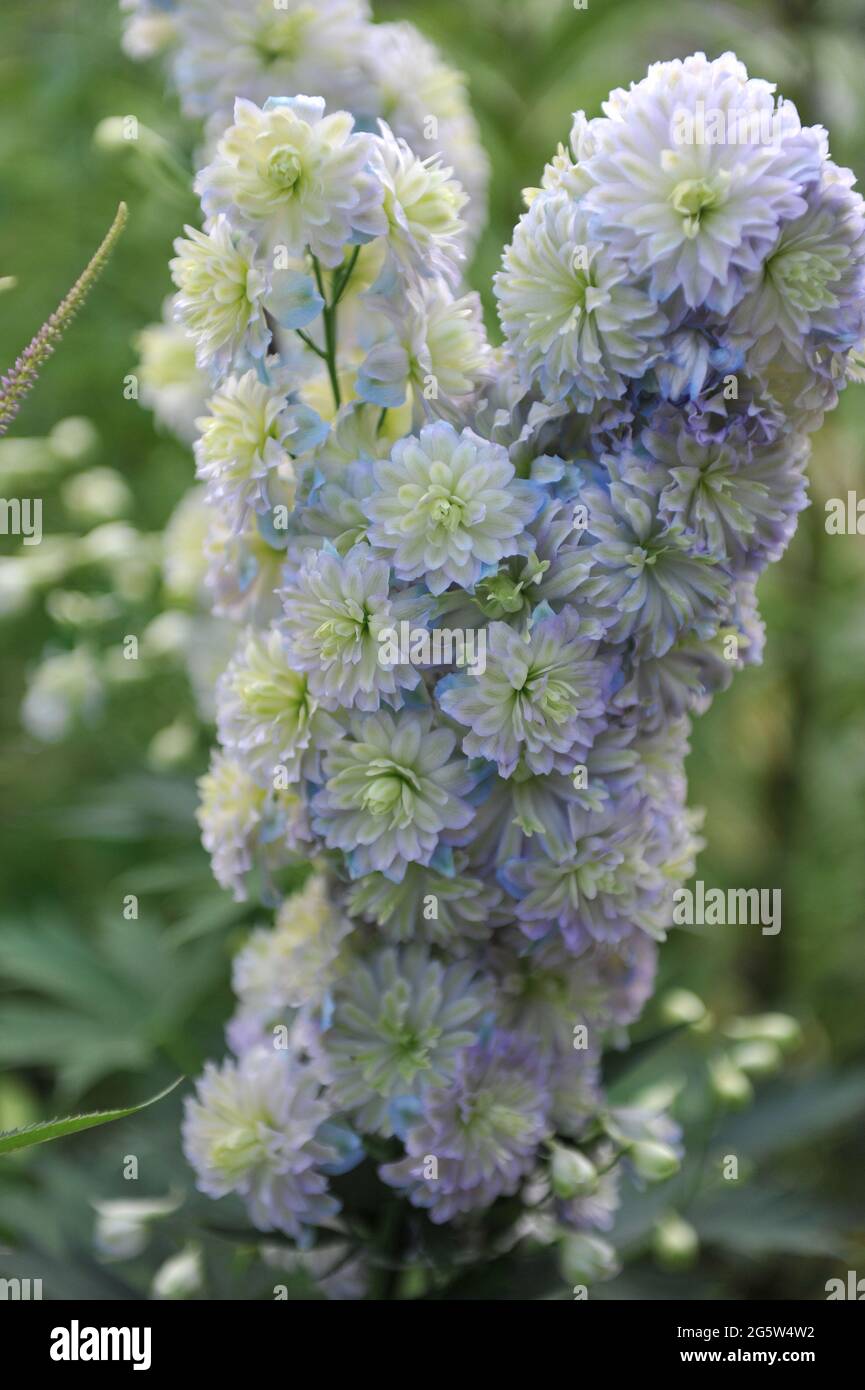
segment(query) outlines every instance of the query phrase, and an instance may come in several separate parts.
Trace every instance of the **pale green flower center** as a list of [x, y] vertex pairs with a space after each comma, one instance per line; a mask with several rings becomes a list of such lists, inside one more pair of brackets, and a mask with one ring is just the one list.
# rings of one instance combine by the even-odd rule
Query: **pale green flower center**
[[264, 1147], [258, 1135], [256, 1126], [246, 1124], [236, 1126], [212, 1146], [211, 1157], [213, 1165], [221, 1175], [230, 1180], [237, 1180], [250, 1171], [262, 1159]]
[[687, 237], [694, 238], [699, 233], [703, 219], [714, 210], [723, 205], [726, 200], [729, 177], [727, 173], [721, 173], [713, 180], [701, 178], [683, 180], [674, 187], [670, 200], [673, 207], [683, 218], [683, 229]]
[[336, 659], [347, 645], [362, 641], [369, 631], [370, 613], [366, 607], [351, 600], [346, 600], [343, 611], [327, 619], [316, 628], [315, 637], [320, 644], [323, 658], [329, 660]]
[[277, 719], [294, 724], [305, 724], [310, 712], [310, 699], [306, 677], [290, 672], [280, 676], [246, 670], [239, 673], [236, 686], [240, 698], [245, 708], [257, 721], [266, 722]]
[[361, 803], [364, 809], [375, 817], [392, 816], [409, 794], [420, 792], [420, 782], [411, 770], [397, 766], [386, 759], [374, 759], [366, 770], [367, 784], [361, 792]]
[[279, 147], [272, 152], [267, 162], [267, 177], [269, 182], [281, 191], [288, 192], [294, 189], [301, 179], [303, 171], [302, 163], [296, 152], [289, 147]]
[[435, 484], [430, 487], [422, 499], [422, 505], [426, 505], [428, 517], [432, 525], [451, 533], [459, 529], [462, 525], [464, 512], [464, 501], [439, 484]]
[[561, 723], [567, 720], [573, 712], [575, 704], [575, 693], [572, 686], [565, 682], [552, 680], [547, 682], [541, 691], [538, 703], [545, 716], [553, 722]]
[[815, 252], [802, 250], [781, 252], [769, 260], [766, 270], [780, 293], [790, 301], [794, 307], [812, 313], [822, 308], [833, 306], [837, 301], [830, 287], [839, 277], [839, 270], [827, 258]]

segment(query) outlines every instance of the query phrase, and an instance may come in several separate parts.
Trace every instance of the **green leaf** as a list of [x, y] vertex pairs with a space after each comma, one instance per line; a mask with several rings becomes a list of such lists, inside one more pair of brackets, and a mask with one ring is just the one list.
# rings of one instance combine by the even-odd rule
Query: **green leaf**
[[160, 1101], [174, 1090], [185, 1078], [181, 1077], [170, 1086], [148, 1100], [133, 1106], [34, 1123], [23, 1128], [0, 1133], [0, 1156], [22, 1149], [130, 1116]]

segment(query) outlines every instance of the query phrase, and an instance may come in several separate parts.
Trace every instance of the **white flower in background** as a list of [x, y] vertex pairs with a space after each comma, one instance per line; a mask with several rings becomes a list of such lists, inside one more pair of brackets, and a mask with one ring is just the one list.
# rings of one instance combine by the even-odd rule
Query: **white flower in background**
[[402, 267], [413, 275], [441, 275], [452, 284], [459, 279], [459, 263], [464, 254], [460, 245], [465, 226], [460, 215], [468, 199], [459, 182], [452, 177], [452, 170], [442, 164], [438, 155], [420, 159], [403, 139], [398, 139], [384, 122], [380, 122], [380, 134], [372, 143], [371, 168], [384, 190], [384, 208], [389, 248]]
[[370, 137], [353, 133], [354, 119], [344, 110], [325, 115], [325, 102], [319, 97], [298, 96], [268, 100], [264, 108], [239, 98], [235, 104], [234, 121], [218, 144], [215, 160], [198, 174], [195, 185], [207, 217], [223, 213], [266, 234], [272, 243], [284, 246], [288, 257], [300, 257], [307, 246], [329, 268], [341, 264], [345, 243], [381, 235], [387, 227], [381, 209], [382, 189], [365, 169], [370, 153]]
[[221, 887], [232, 890], [236, 900], [243, 901], [245, 894], [245, 877], [252, 866], [257, 833], [263, 819], [267, 792], [239, 760], [216, 750], [212, 755], [210, 769], [198, 782], [200, 800], [197, 815], [204, 847], [211, 856], [213, 873]]
[[334, 907], [325, 878], [316, 874], [311, 877], [302, 890], [286, 897], [280, 905], [273, 929], [256, 929], [234, 960], [232, 982], [241, 1008], [247, 1016], [254, 1016], [266, 1025], [286, 1010], [320, 1002], [333, 983], [334, 967], [343, 941], [352, 929], [352, 922]]
[[136, 335], [135, 346], [139, 355], [137, 370], [141, 403], [153, 412], [159, 424], [173, 432], [184, 442], [191, 443], [196, 435], [195, 419], [203, 410], [209, 388], [208, 378], [196, 363], [195, 342], [183, 326], [174, 320], [174, 303], [170, 298], [165, 305], [163, 322], [147, 326]]
[[218, 0], [183, 0], [178, 11], [179, 40], [174, 62], [175, 77], [185, 112], [196, 117], [215, 115], [227, 125], [236, 96], [263, 103], [272, 95], [321, 94], [332, 108], [369, 111], [374, 99], [368, 75], [362, 65], [365, 35], [372, 17], [366, 0], [278, 0]]
[[49, 655], [36, 669], [30, 680], [21, 708], [21, 721], [28, 733], [42, 742], [53, 743], [64, 739], [78, 722], [93, 723], [101, 713], [104, 700], [104, 682], [93, 653], [85, 647], [78, 647], [68, 651]]
[[293, 472], [288, 450], [297, 427], [294, 413], [287, 403], [284, 387], [264, 383], [254, 369], [241, 376], [229, 376], [208, 402], [209, 414], [196, 421], [200, 434], [195, 446], [196, 476], [207, 485], [207, 499], [222, 508], [229, 520], [239, 530], [249, 510], [266, 511], [271, 504], [267, 486], [269, 474], [279, 470], [282, 481], [289, 484], [289, 503], [293, 495]]
[[122, 46], [127, 55], [134, 60], [148, 59], [164, 51], [174, 43], [177, 37], [177, 17], [159, 0], [120, 0], [121, 11], [130, 16], [124, 20]]
[[208, 233], [186, 226], [187, 238], [176, 238], [174, 245], [176, 255], [169, 265], [178, 293], [174, 301], [176, 318], [186, 327], [195, 344], [197, 366], [226, 369], [244, 348], [253, 357], [263, 357], [272, 335], [266, 322], [262, 302], [267, 289], [266, 277], [256, 262], [256, 245], [250, 236], [234, 234], [226, 218], [219, 216]]
[[203, 594], [207, 569], [206, 542], [211, 522], [212, 510], [206, 500], [204, 487], [196, 486], [187, 491], [175, 508], [168, 520], [163, 535], [163, 580], [170, 599], [194, 604]]
[[526, 384], [538, 383], [550, 400], [572, 395], [578, 409], [587, 411], [601, 398], [616, 398], [623, 393], [628, 378], [642, 376], [660, 354], [660, 336], [668, 325], [665, 316], [631, 276], [625, 258], [612, 256], [595, 234], [583, 210], [566, 193], [552, 191], [539, 194], [519, 222], [495, 280], [501, 324]]

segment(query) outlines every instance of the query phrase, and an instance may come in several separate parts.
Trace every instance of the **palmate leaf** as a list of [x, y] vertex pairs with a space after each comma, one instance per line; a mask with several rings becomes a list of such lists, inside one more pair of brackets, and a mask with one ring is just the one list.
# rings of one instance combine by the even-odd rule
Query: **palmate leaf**
[[155, 1096], [136, 1105], [110, 1110], [95, 1112], [34, 1123], [23, 1128], [0, 1133], [0, 1156], [124, 1118], [137, 1113], [163, 1099], [175, 1089], [185, 1078], [181, 1077], [171, 1085]]
[[226, 972], [220, 940], [212, 936], [175, 951], [154, 921], [106, 920], [94, 937], [77, 935], [61, 920], [52, 920], [48, 910], [37, 909], [27, 921], [0, 923], [0, 977], [9, 989], [27, 991], [26, 996], [0, 998], [0, 1066], [45, 1066], [55, 1071], [61, 1104], [68, 1105], [103, 1076], [123, 1070], [139, 1071], [152, 1064], [160, 1050], [167, 1055], [178, 1072], [194, 1070], [201, 1060], [187, 1026]]

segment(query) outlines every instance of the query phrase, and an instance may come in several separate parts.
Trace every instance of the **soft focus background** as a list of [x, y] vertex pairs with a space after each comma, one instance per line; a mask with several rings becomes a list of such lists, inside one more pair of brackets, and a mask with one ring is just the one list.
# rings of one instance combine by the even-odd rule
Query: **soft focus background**
[[[190, 644], [190, 619], [160, 578], [159, 533], [191, 478], [191, 457], [123, 389], [135, 363], [134, 336], [161, 312], [172, 240], [196, 206], [172, 168], [146, 171], [135, 154], [98, 149], [92, 134], [103, 117], [132, 114], [165, 137], [189, 170], [195, 141], [155, 63], [136, 67], [121, 54], [117, 0], [4, 0], [0, 22], [0, 274], [18, 282], [0, 295], [0, 367], [11, 362], [79, 273], [124, 197], [131, 220], [110, 267], [0, 449], [0, 496], [43, 497], [45, 540], [32, 548], [0, 535], [0, 637], [3, 653], [0, 754], [0, 1130], [65, 1110], [138, 1102], [222, 1050], [230, 954], [257, 916], [213, 887], [194, 823], [195, 783], [208, 746], [179, 652]], [[607, 1298], [823, 1298], [825, 1280], [865, 1266], [865, 1027], [865, 536], [826, 536], [824, 499], [865, 491], [865, 389], [851, 388], [814, 442], [811, 507], [789, 552], [759, 588], [770, 639], [764, 668], [744, 673], [696, 726], [690, 768], [692, 802], [707, 809], [699, 876], [710, 886], [781, 888], [784, 928], [773, 938], [750, 926], [679, 930], [664, 949], [659, 1001], [671, 987], [697, 991], [713, 1014], [709, 1030], [687, 1032], [648, 1053], [636, 1076], [640, 1084], [687, 1083], [681, 1105], [691, 1156], [682, 1179], [627, 1202], [618, 1237], [629, 1258], [623, 1275], [596, 1293]], [[521, 203], [580, 106], [595, 115], [608, 90], [641, 76], [649, 62], [703, 49], [714, 57], [729, 48], [831, 131], [832, 157], [865, 178], [865, 26], [861, 0], [683, 0], [494, 0], [394, 0], [373, 5], [378, 19], [412, 18], [467, 75], [493, 169], [490, 222], [470, 277], [491, 307], [490, 280]], [[184, 1248], [204, 1253], [207, 1297], [268, 1297], [274, 1276], [250, 1247], [225, 1238], [238, 1213], [196, 1197], [178, 1150], [179, 1094], [124, 1124], [0, 1160], [0, 1276], [42, 1277], [49, 1297], [127, 1298], [146, 1288], [162, 1262]], [[795, 1015], [803, 1036], [778, 1075], [755, 1083], [755, 1100], [737, 1112], [710, 1101], [703, 1078], [727, 1019], [770, 1010]], [[155, 1223], [149, 1245], [117, 1264], [93, 1246], [94, 1200], [171, 1195], [185, 1203]], [[697, 1229], [701, 1250], [693, 1268], [676, 1268], [675, 1246], [653, 1253], [652, 1223], [672, 1206]], [[518, 1261], [492, 1297], [563, 1296], [561, 1289], [534, 1288]], [[204, 632], [194, 666], [204, 687], [219, 655]], [[655, 1002], [633, 1035], [649, 1038], [663, 1026], [663, 1004]], [[719, 1161], [728, 1153], [740, 1157], [741, 1181], [719, 1182]], [[138, 660], [123, 658], [127, 636], [139, 637]], [[138, 1182], [123, 1181], [130, 1156], [138, 1160]]]

